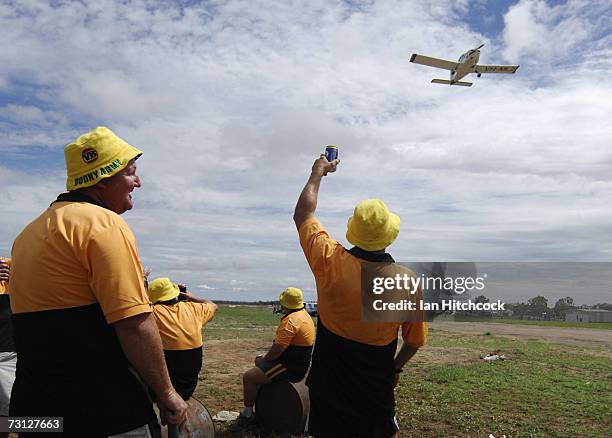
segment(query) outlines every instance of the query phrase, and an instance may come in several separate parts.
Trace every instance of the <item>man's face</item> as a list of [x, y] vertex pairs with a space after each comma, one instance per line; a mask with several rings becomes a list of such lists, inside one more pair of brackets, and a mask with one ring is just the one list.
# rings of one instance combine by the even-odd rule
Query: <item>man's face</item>
[[141, 186], [140, 180], [136, 173], [136, 167], [135, 160], [131, 160], [127, 166], [122, 171], [110, 178], [103, 180], [99, 184], [101, 190], [100, 195], [105, 206], [116, 213], [121, 214], [133, 207], [131, 192], [136, 188]]

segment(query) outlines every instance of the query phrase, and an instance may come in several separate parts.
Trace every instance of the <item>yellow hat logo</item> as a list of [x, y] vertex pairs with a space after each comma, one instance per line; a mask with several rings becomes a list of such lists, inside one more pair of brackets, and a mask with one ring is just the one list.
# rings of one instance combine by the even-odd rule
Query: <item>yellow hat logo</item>
[[83, 161], [86, 163], [90, 163], [98, 159], [98, 155], [97, 151], [93, 148], [88, 148], [84, 150], [83, 149], [82, 155]]
[[66, 185], [68, 191], [74, 190], [95, 185], [102, 179], [111, 177], [126, 167], [130, 161], [139, 157], [143, 153], [114, 134], [111, 130], [105, 127], [98, 127], [78, 137], [75, 141], [64, 148], [67, 174]]

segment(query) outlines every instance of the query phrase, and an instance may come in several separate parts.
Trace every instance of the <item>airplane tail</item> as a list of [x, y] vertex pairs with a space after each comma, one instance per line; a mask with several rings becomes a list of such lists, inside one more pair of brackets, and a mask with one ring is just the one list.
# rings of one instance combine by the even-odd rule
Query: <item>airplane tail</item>
[[438, 79], [433, 79], [432, 78], [431, 83], [443, 84], [450, 85], [456, 85], [460, 86], [471, 87], [473, 83], [468, 82], [464, 82], [458, 81], [452, 82], [448, 80]]

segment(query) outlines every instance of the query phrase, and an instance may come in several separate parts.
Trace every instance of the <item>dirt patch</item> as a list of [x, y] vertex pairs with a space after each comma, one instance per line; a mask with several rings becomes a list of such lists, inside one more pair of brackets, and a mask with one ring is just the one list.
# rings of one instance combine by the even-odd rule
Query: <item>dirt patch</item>
[[581, 346], [602, 347], [609, 350], [612, 346], [612, 330], [583, 329], [577, 328], [548, 327], [542, 326], [496, 323], [471, 322], [435, 321], [431, 323], [431, 328], [448, 332], [475, 335], [481, 335], [487, 331], [496, 336], [502, 336], [514, 339], [527, 340], [531, 339], [549, 342], [572, 344]]
[[254, 359], [257, 354], [264, 353], [270, 347], [270, 342], [265, 340], [249, 339], [231, 339], [229, 340], [212, 340], [204, 343], [204, 362], [197, 387], [194, 396], [200, 400], [213, 415], [222, 410], [229, 410], [240, 411], [242, 407], [242, 374], [254, 365]]
[[470, 348], [450, 347], [431, 347], [426, 345], [419, 350], [418, 354], [413, 357], [410, 361], [411, 364], [429, 364], [444, 365], [448, 364], [455, 365], [461, 365], [465, 364], [476, 363], [480, 361], [479, 355], [479, 351]]

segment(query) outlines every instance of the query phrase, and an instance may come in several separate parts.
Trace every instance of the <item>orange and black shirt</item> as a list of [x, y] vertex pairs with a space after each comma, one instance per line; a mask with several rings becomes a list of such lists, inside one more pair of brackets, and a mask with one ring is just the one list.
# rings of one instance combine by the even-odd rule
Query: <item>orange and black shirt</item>
[[125, 221], [118, 215], [82, 195], [69, 193], [63, 195], [20, 233], [13, 244], [11, 275], [11, 301], [16, 348], [19, 357], [10, 408], [11, 416], [64, 416], [64, 431], [70, 433], [79, 430], [94, 430], [103, 437], [140, 427], [155, 418], [152, 406], [142, 385], [131, 371], [112, 324], [122, 319], [151, 311], [134, 235]]
[[[389, 269], [411, 273], [405, 268], [395, 264], [393, 258], [387, 254], [374, 254], [363, 251], [347, 250], [338, 242], [330, 237], [317, 218], [313, 217], [304, 221], [299, 230], [300, 242], [309, 265], [314, 275], [317, 288], [317, 300], [319, 318], [332, 333], [353, 341], [374, 346], [384, 346], [397, 339], [400, 328], [405, 343], [413, 347], [421, 347], [426, 343], [428, 330], [427, 322], [383, 323], [367, 322], [362, 319], [361, 298], [361, 266], [366, 263], [388, 263]], [[372, 258], [367, 260], [362, 257]]]
[[275, 343], [286, 348], [278, 359], [289, 372], [298, 378], [303, 377], [309, 367], [313, 347], [315, 340], [315, 330], [314, 323], [311, 317], [304, 308], [292, 311], [282, 317], [276, 332]]
[[207, 303], [199, 303], [188, 301], [184, 301], [172, 300], [170, 304], [160, 303], [153, 305], [153, 311], [160, 334], [164, 350], [184, 350], [202, 347], [203, 342], [202, 333], [202, 328], [214, 317], [215, 309], [214, 305]]
[[396, 264], [390, 255], [367, 252], [356, 247], [348, 251], [338, 242], [331, 238], [317, 218], [311, 216], [299, 228], [300, 243], [316, 282], [318, 307], [318, 316], [316, 342], [312, 357], [312, 363], [307, 381], [311, 398], [320, 400], [350, 418], [360, 419], [393, 418], [395, 412], [393, 386], [395, 373], [394, 360], [400, 331], [405, 344], [417, 348], [425, 344], [427, 337], [427, 322], [369, 322], [363, 320], [361, 298], [361, 269], [366, 264], [375, 264], [376, 268], [395, 273], [404, 271], [411, 276], [410, 270]]
[[195, 390], [203, 361], [202, 347], [203, 343], [202, 334], [203, 327], [214, 317], [215, 307], [209, 303], [199, 303], [175, 299], [165, 302], [157, 303], [153, 306], [153, 310], [162, 341], [166, 362], [171, 380], [174, 388], [184, 400], [188, 400]]

